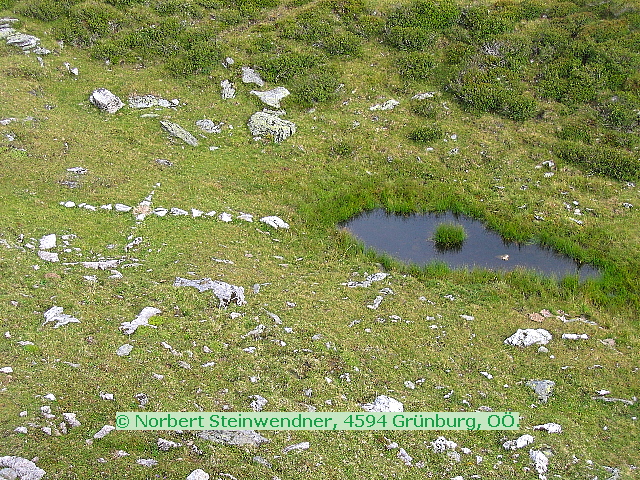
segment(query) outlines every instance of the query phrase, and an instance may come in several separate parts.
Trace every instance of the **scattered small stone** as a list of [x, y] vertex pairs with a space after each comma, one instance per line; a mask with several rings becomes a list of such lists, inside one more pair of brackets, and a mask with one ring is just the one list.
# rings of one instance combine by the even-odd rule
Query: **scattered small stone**
[[42, 237], [39, 242], [39, 246], [40, 250], [48, 250], [52, 248], [56, 247], [57, 237], [55, 234], [50, 234]]
[[173, 285], [177, 287], [188, 286], [195, 287], [201, 292], [208, 290], [212, 290], [214, 295], [218, 298], [220, 302], [219, 307], [223, 307], [226, 308], [234, 300], [238, 306], [246, 304], [244, 297], [244, 288], [219, 281], [215, 281], [208, 278], [197, 280], [191, 280], [179, 277], [177, 277]]
[[493, 375], [492, 375], [489, 373], [485, 371], [481, 371], [480, 373], [486, 377], [488, 379], [493, 379]]
[[283, 453], [287, 453], [294, 450], [305, 450], [310, 448], [310, 443], [308, 442], [302, 442], [297, 444], [296, 444], [285, 447], [282, 451]]
[[382, 104], [378, 104], [370, 107], [369, 109], [370, 111], [383, 110], [390, 110], [395, 108], [401, 102], [399, 102], [394, 99], [389, 99], [391, 100], [388, 100]]
[[585, 339], [585, 340], [589, 338], [590, 337], [586, 334], [562, 334], [562, 339], [574, 340]]
[[202, 439], [233, 446], [258, 445], [269, 442], [269, 440], [252, 430], [229, 431], [217, 430], [210, 430], [206, 431], [201, 431], [196, 434], [198, 437]]
[[9, 366], [5, 367], [0, 368], [0, 373], [10, 374], [13, 373], [13, 368]]
[[223, 212], [219, 214], [218, 218], [219, 220], [224, 222], [227, 223], [231, 222], [233, 219], [232, 215], [226, 212]]
[[362, 404], [361, 407], [363, 410], [371, 412], [403, 412], [404, 410], [403, 404], [397, 400], [391, 397], [385, 395], [381, 395], [375, 398], [373, 403]]
[[222, 123], [218, 124], [215, 123], [211, 120], [207, 119], [203, 119], [195, 122], [198, 127], [203, 131], [207, 133], [216, 134], [221, 133], [222, 129]]
[[408, 455], [408, 453], [402, 448], [400, 448], [397, 454], [397, 457], [405, 463], [405, 465], [410, 466], [412, 465], [412, 457]]
[[186, 478], [186, 480], [208, 480], [210, 479], [210, 475], [201, 469], [196, 469], [191, 472]]
[[555, 385], [555, 382], [548, 380], [530, 380], [525, 384], [529, 387], [533, 389], [539, 398], [542, 402], [546, 403], [552, 394], [552, 391]]
[[162, 438], [158, 438], [157, 443], [158, 448], [162, 451], [167, 451], [172, 448], [176, 448], [182, 446], [182, 444], [174, 442], [170, 440], [167, 440]]
[[112, 114], [115, 113], [125, 105], [118, 97], [108, 90], [104, 88], [100, 88], [93, 91], [89, 98], [89, 100], [92, 104], [105, 111]]
[[609, 397], [601, 396], [598, 396], [594, 397], [590, 397], [595, 400], [597, 400], [595, 399], [602, 400], [608, 402], [620, 402], [630, 406], [634, 405], [637, 401], [637, 398], [635, 397], [631, 400]]
[[370, 275], [362, 282], [356, 282], [352, 281], [341, 284], [353, 288], [359, 287], [366, 288], [370, 287], [372, 283], [384, 280], [386, 278], [390, 275], [389, 274], [380, 272], [375, 274]]
[[543, 346], [541, 346], [538, 348], [538, 352], [541, 353], [549, 353], [549, 349]]
[[470, 321], [471, 321], [475, 319], [475, 317], [474, 316], [466, 315], [461, 315], [459, 316], [465, 320]]
[[432, 98], [435, 96], [436, 92], [427, 92], [423, 93], [417, 94], [411, 97], [412, 100], [423, 100], [428, 98]]
[[158, 97], [151, 95], [145, 95], [141, 96], [137, 95], [133, 95], [128, 98], [129, 107], [132, 108], [138, 109], [156, 107], [163, 107], [165, 108], [174, 107], [177, 105], [168, 100]]
[[17, 433], [25, 434], [29, 433], [28, 432], [27, 428], [23, 426], [20, 426], [13, 430]]
[[504, 343], [516, 346], [526, 347], [535, 344], [547, 344], [552, 339], [552, 335], [547, 330], [541, 329], [518, 329], [513, 335], [505, 340]]
[[260, 220], [261, 222], [266, 224], [276, 229], [282, 228], [285, 229], [289, 229], [289, 224], [285, 222], [280, 218], [276, 216], [268, 216], [266, 217], [262, 217]]
[[545, 317], [542, 315], [538, 313], [529, 313], [528, 316], [529, 320], [541, 323], [544, 319]]
[[149, 399], [147, 395], [144, 393], [139, 393], [134, 395], [134, 397], [138, 400], [140, 408], [145, 406], [149, 403]]
[[148, 323], [148, 320], [153, 316], [162, 313], [158, 308], [152, 307], [145, 307], [136, 318], [131, 322], [125, 322], [121, 323], [120, 330], [125, 334], [132, 334], [136, 331], [138, 327], [143, 326], [147, 326], [157, 328], [157, 327]]
[[523, 448], [528, 445], [534, 442], [534, 437], [528, 434], [526, 434], [521, 436], [514, 440], [508, 441], [503, 443], [503, 447], [507, 450], [514, 450]]
[[45, 261], [52, 262], [59, 262], [59, 257], [57, 253], [49, 252], [40, 250], [39, 252], [38, 250], [38, 257], [43, 260]]
[[533, 427], [533, 430], [538, 430], [545, 431], [549, 433], [561, 433], [562, 431], [562, 426], [556, 423], [547, 423], [545, 424], [537, 425]]
[[130, 354], [133, 349], [133, 345], [128, 344], [124, 344], [117, 349], [116, 353], [117, 355], [122, 357], [127, 356]]
[[230, 81], [225, 79], [221, 83], [221, 93], [222, 99], [230, 99], [235, 98], [236, 94], [236, 90], [233, 85]]
[[539, 475], [539, 480], [546, 480], [545, 474], [548, 468], [548, 459], [546, 455], [540, 451], [531, 449], [529, 453], [531, 461], [534, 463], [534, 467], [536, 471]]
[[432, 449], [436, 453], [443, 453], [448, 450], [455, 450], [459, 446], [455, 442], [447, 440], [445, 436], [439, 436], [435, 441], [431, 442]]
[[110, 425], [105, 425], [92, 437], [95, 439], [100, 439], [104, 437], [110, 433], [111, 431], [115, 430], [115, 427]]
[[155, 459], [138, 459], [137, 458], [136, 463], [147, 467], [153, 467], [159, 464], [158, 463]]
[[46, 311], [44, 315], [45, 320], [42, 325], [44, 325], [50, 322], [56, 322], [53, 328], [58, 328], [66, 325], [70, 323], [80, 323], [80, 320], [67, 314], [63, 314], [63, 307], [54, 306]]
[[367, 308], [372, 309], [378, 309], [378, 308], [381, 303], [383, 299], [383, 297], [381, 296], [376, 296], [372, 304], [368, 305], [367, 304]]
[[132, 210], [132, 207], [130, 206], [118, 203], [117, 202], [114, 206], [114, 209], [119, 212], [128, 212]]
[[416, 388], [416, 384], [410, 381], [405, 381], [404, 384], [405, 387], [412, 390]]
[[155, 162], [159, 165], [170, 167], [174, 166], [173, 162], [170, 161], [165, 159], [156, 159]]

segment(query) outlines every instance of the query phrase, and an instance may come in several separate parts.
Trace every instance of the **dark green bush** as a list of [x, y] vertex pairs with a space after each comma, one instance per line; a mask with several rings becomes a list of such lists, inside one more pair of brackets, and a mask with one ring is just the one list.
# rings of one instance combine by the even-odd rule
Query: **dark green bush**
[[430, 101], [425, 99], [426, 100], [417, 100], [412, 103], [410, 107], [411, 111], [415, 114], [425, 118], [432, 119], [437, 119], [439, 111], [439, 106]]
[[292, 95], [300, 105], [307, 107], [319, 103], [328, 102], [336, 97], [337, 90], [340, 84], [338, 72], [331, 68], [323, 67], [316, 67], [304, 75], [296, 76], [293, 80], [291, 86]]
[[347, 157], [352, 155], [355, 151], [355, 147], [350, 143], [346, 141], [341, 140], [333, 143], [330, 149], [330, 155], [334, 157]]
[[326, 12], [319, 10], [311, 10], [300, 13], [294, 19], [283, 22], [279, 25], [280, 35], [283, 38], [299, 40], [309, 44], [322, 40], [334, 34], [335, 30], [335, 24], [327, 16]]
[[412, 27], [430, 31], [440, 31], [455, 25], [460, 17], [460, 10], [452, 1], [444, 0], [439, 2], [419, 0], [408, 5], [404, 5], [397, 7], [389, 13], [387, 23], [387, 29], [394, 27]]
[[437, 38], [437, 34], [433, 32], [417, 27], [392, 26], [385, 31], [385, 41], [390, 45], [401, 50], [423, 50], [428, 47], [433, 46]]
[[562, 128], [555, 133], [559, 139], [590, 144], [592, 140], [591, 134], [593, 127], [583, 122], [584, 123], [567, 124], [562, 126]]
[[67, 0], [34, 0], [18, 4], [17, 12], [28, 17], [43, 21], [54, 21], [68, 16], [70, 9], [73, 4], [80, 3], [79, 1]]
[[360, 56], [361, 51], [361, 41], [357, 36], [349, 32], [338, 32], [327, 37], [320, 41], [321, 47], [330, 55]]
[[170, 59], [167, 63], [167, 67], [171, 73], [177, 76], [187, 76], [197, 74], [208, 74], [215, 66], [220, 64], [224, 56], [219, 47], [214, 40], [199, 40], [193, 43], [190, 43], [188, 48], [175, 57]]
[[367, 3], [363, 0], [329, 0], [326, 2], [332, 10], [337, 14], [343, 17], [356, 18], [358, 15], [366, 13], [368, 10]]
[[320, 63], [322, 59], [319, 55], [314, 55], [309, 53], [293, 52], [281, 53], [283, 54], [265, 56], [259, 63], [258, 69], [265, 80], [272, 83], [287, 82], [297, 76], [302, 75], [307, 71]]
[[368, 38], [376, 37], [380, 35], [384, 32], [384, 21], [381, 17], [373, 15], [360, 15], [356, 20], [350, 23], [347, 27], [352, 33], [361, 37]]
[[433, 69], [436, 63], [433, 55], [429, 53], [417, 52], [410, 52], [399, 56], [397, 63], [399, 73], [401, 77], [412, 80], [421, 80], [430, 78], [433, 74]]
[[92, 34], [99, 36], [105, 36], [118, 30], [120, 23], [123, 19], [122, 13], [114, 7], [95, 1], [89, 1], [72, 6], [69, 13], [70, 22], [76, 23], [78, 27], [82, 27]]
[[599, 105], [598, 109], [607, 127], [623, 130], [631, 130], [638, 126], [639, 116], [637, 110], [637, 105], [632, 102], [624, 98], [614, 97]]
[[409, 134], [409, 138], [415, 142], [424, 144], [429, 143], [443, 138], [443, 132], [439, 125], [435, 124], [431, 125], [417, 128]]
[[112, 5], [116, 7], [123, 7], [130, 6], [141, 3], [145, 2], [147, 0], [105, 0], [105, 3]]
[[613, 148], [601, 145], [595, 145], [589, 146], [573, 142], [564, 141], [554, 145], [554, 153], [560, 158], [579, 167], [583, 168], [592, 173], [604, 175], [619, 180], [637, 180], [640, 173], [640, 162], [635, 155], [617, 148]]
[[475, 38], [479, 39], [483, 39], [510, 31], [513, 29], [515, 23], [512, 19], [501, 16], [499, 12], [487, 10], [487, 7], [469, 7], [463, 11], [460, 20], [460, 24], [469, 31], [470, 31]]

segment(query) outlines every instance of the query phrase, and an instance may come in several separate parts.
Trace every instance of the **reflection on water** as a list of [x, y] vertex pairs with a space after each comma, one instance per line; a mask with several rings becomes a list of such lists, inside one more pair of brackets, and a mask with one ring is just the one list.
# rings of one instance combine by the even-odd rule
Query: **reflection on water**
[[[580, 265], [574, 260], [543, 246], [505, 241], [500, 235], [489, 230], [479, 221], [463, 215], [455, 215], [449, 212], [441, 213], [402, 215], [387, 214], [384, 210], [378, 209], [359, 215], [341, 225], [364, 242], [366, 246], [380, 252], [384, 252], [406, 263], [424, 264], [434, 261], [443, 261], [452, 268], [461, 267], [478, 267], [496, 270], [512, 270], [518, 267], [534, 269], [544, 274], [560, 277], [577, 274], [582, 279], [599, 277], [600, 273], [594, 268], [585, 264]], [[432, 239], [435, 230], [441, 223], [451, 223], [464, 226], [466, 238], [461, 248], [444, 250], [438, 249]]]

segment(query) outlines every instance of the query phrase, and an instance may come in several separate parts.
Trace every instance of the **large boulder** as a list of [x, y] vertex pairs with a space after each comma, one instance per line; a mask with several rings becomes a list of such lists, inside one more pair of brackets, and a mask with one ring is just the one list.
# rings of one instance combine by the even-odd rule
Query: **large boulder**
[[296, 130], [296, 126], [293, 122], [282, 119], [277, 114], [266, 112], [255, 112], [250, 118], [248, 124], [251, 134], [255, 137], [265, 136], [272, 137], [274, 142], [280, 142], [294, 134]]
[[256, 95], [260, 100], [266, 104], [275, 108], [280, 108], [280, 101], [291, 93], [284, 87], [277, 87], [267, 91], [262, 92], [253, 90], [249, 93]]
[[161, 125], [169, 134], [182, 140], [186, 143], [192, 146], [198, 146], [198, 140], [194, 136], [179, 125], [168, 121], [160, 121]]
[[125, 105], [121, 100], [121, 99], [107, 89], [103, 88], [100, 88], [93, 91], [88, 100], [94, 105], [101, 109], [110, 113], [115, 113]]

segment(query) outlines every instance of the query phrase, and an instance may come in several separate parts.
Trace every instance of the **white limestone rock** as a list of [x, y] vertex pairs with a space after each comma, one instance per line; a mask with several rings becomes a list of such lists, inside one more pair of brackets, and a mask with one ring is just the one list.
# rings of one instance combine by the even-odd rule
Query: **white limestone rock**
[[285, 222], [280, 218], [276, 216], [268, 216], [260, 219], [261, 222], [266, 224], [272, 227], [273, 228], [278, 229], [282, 228], [285, 229], [289, 229], [289, 224]]
[[221, 93], [222, 99], [230, 99], [235, 98], [236, 94], [236, 90], [233, 85], [229, 80], [225, 80], [221, 82]]
[[516, 346], [527, 347], [536, 344], [543, 345], [548, 343], [552, 339], [552, 335], [545, 329], [518, 329], [515, 333], [504, 341], [505, 344]]
[[514, 450], [523, 448], [528, 445], [534, 442], [534, 437], [528, 434], [526, 434], [521, 436], [514, 440], [508, 441], [503, 443], [503, 447], [507, 450]]
[[156, 107], [170, 108], [176, 106], [168, 100], [158, 97], [151, 95], [133, 95], [128, 98], [129, 107], [132, 108], [138, 109]]
[[105, 88], [100, 88], [93, 91], [89, 98], [89, 100], [92, 104], [105, 111], [112, 114], [115, 113], [124, 106], [124, 103], [114, 94]]
[[373, 403], [369, 403], [363, 404], [361, 406], [363, 410], [371, 412], [403, 412], [404, 410], [403, 404], [397, 400], [391, 397], [384, 395], [380, 395], [375, 399]]
[[260, 87], [264, 86], [264, 82], [258, 73], [250, 67], [242, 66], [242, 81], [245, 83], [254, 83]]
[[203, 470], [201, 469], [197, 469], [193, 471], [186, 477], [186, 480], [208, 480], [210, 479], [210, 475]]
[[44, 314], [44, 318], [45, 320], [42, 325], [44, 325], [51, 322], [55, 322], [54, 328], [58, 328], [66, 325], [69, 323], [81, 323], [78, 319], [69, 315], [63, 313], [63, 307], [54, 306], [48, 310]]
[[140, 313], [133, 321], [129, 322], [125, 322], [121, 323], [120, 330], [125, 334], [131, 334], [135, 332], [139, 326], [147, 326], [157, 328], [157, 327], [148, 323], [148, 320], [153, 316], [162, 313], [160, 309], [153, 307], [144, 307]]
[[233, 300], [238, 305], [243, 305], [247, 303], [244, 297], [244, 288], [208, 278], [204, 278], [199, 280], [191, 280], [179, 277], [177, 277], [173, 285], [177, 287], [188, 286], [196, 288], [201, 292], [209, 290], [212, 290], [214, 295], [218, 298], [220, 302], [219, 306], [226, 308]]
[[40, 240], [39, 246], [40, 250], [48, 250], [52, 248], [55, 248], [57, 240], [57, 236], [54, 234], [50, 234], [42, 237]]
[[275, 108], [280, 108], [280, 102], [283, 98], [287, 97], [290, 93], [285, 87], [277, 87], [267, 91], [262, 92], [253, 90], [249, 93], [257, 96], [264, 103]]
[[0, 468], [8, 475], [11, 473], [4, 469], [10, 469], [22, 480], [39, 480], [47, 473], [42, 469], [40, 468], [33, 462], [24, 458], [16, 456], [2, 456], [0, 459]]

